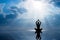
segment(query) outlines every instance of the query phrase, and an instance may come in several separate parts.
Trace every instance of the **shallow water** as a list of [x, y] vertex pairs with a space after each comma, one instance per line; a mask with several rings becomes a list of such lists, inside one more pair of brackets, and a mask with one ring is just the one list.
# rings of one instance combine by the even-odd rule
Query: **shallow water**
[[[34, 32], [35, 31], [26, 31], [16, 30], [18, 31], [14, 30], [16, 31], [0, 31], [0, 40], [36, 40], [35, 36], [36, 36]], [[58, 31], [44, 31], [41, 35], [42, 39], [40, 40], [60, 40], [60, 32]]]

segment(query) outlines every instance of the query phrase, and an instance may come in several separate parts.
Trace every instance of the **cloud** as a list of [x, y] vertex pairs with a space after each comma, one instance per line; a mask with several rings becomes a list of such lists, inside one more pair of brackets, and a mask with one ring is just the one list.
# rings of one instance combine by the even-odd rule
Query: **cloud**
[[21, 14], [28, 12], [26, 11], [28, 10], [24, 8], [20, 8], [19, 11]]
[[4, 18], [2, 14], [0, 14], [0, 25], [2, 25], [6, 23], [6, 19]]
[[59, 8], [60, 6], [60, 0], [51, 0], [51, 3], [55, 6]]
[[26, 9], [24, 8], [19, 8], [15, 6], [8, 6], [7, 8], [6, 3], [4, 6], [3, 3], [1, 3], [0, 8], [1, 8], [0, 15], [0, 26], [6, 26], [10, 24], [10, 23], [16, 19], [17, 22], [18, 18], [17, 20], [18, 15], [21, 15], [26, 12]]
[[0, 3], [9, 3], [13, 2], [14, 3], [18, 3], [26, 0], [0, 0]]
[[[47, 0], [36, 1], [34, 0], [27, 0], [27, 1], [20, 3], [16, 6], [19, 8], [19, 7], [23, 7], [27, 9], [28, 10], [26, 14], [23, 14], [22, 18], [30, 19], [34, 19], [35, 20], [39, 18], [41, 19], [45, 19], [43, 18], [46, 17], [48, 15], [54, 15], [55, 11], [57, 12], [58, 10], [58, 8], [56, 8], [51, 4], [49, 2], [50, 0], [49, 1]], [[46, 1], [47, 1], [47, 2], [46, 3]], [[46, 9], [46, 10], [45, 11], [45, 9]], [[53, 12], [53, 10], [54, 10], [54, 11]]]
[[60, 22], [59, 19], [60, 21], [60, 15], [58, 14], [53, 15], [55, 16], [51, 16], [51, 14], [49, 18], [48, 16], [45, 20], [47, 26], [46, 27], [49, 31], [50, 29], [53, 30], [59, 30], [60, 28], [60, 24], [59, 26]]
[[0, 5], [0, 13], [4, 12], [3, 11], [3, 9], [5, 5], [6, 4], [2, 3]]

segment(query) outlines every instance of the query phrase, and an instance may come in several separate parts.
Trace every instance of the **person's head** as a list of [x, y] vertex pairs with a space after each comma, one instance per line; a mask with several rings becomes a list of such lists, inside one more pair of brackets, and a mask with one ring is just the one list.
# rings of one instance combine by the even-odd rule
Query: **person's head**
[[37, 23], [38, 29], [40, 27], [41, 23], [39, 19], [38, 18]]
[[41, 23], [39, 19], [38, 18], [37, 22], [39, 25]]
[[38, 20], [39, 22], [39, 19]]

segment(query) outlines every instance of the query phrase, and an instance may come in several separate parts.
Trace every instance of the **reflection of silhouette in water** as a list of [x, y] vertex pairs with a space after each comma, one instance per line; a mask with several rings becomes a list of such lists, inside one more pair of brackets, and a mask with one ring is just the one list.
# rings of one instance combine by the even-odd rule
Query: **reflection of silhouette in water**
[[36, 35], [36, 39], [38, 40], [42, 40], [41, 39], [42, 28], [40, 28], [41, 22], [40, 23], [39, 18], [36, 22], [36, 27], [38, 28], [35, 28], [36, 32], [35, 31]]

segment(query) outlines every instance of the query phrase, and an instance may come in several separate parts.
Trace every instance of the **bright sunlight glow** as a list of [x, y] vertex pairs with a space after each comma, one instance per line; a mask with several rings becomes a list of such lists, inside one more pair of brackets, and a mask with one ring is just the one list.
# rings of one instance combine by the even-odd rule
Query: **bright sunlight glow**
[[49, 11], [49, 7], [52, 6], [48, 3], [41, 0], [41, 1], [32, 0], [28, 0], [25, 2], [20, 3], [16, 6], [21, 7], [22, 7], [26, 8], [28, 12], [22, 16], [24, 18], [28, 18], [39, 19], [37, 18], [41, 19], [45, 19], [43, 18], [50, 14]]

